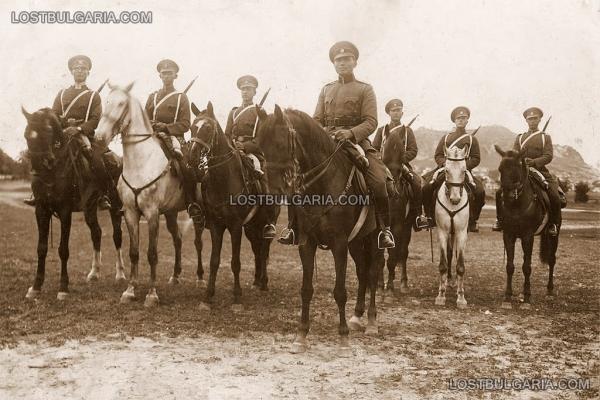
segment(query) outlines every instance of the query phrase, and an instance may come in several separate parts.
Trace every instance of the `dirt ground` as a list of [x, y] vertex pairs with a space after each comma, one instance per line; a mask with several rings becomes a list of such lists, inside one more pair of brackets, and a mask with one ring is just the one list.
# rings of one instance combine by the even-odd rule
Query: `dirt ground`
[[[428, 232], [414, 233], [409, 260], [410, 293], [379, 298], [379, 335], [373, 337], [352, 331], [350, 353], [341, 352], [338, 346], [337, 309], [331, 294], [334, 281], [332, 258], [328, 252], [319, 252], [309, 349], [305, 354], [290, 354], [299, 311], [301, 269], [296, 249], [275, 244], [271, 248], [269, 292], [251, 289], [253, 263], [249, 243], [243, 242], [242, 254], [243, 312], [232, 313], [230, 251], [225, 244], [214, 307], [208, 312], [199, 306], [205, 289], [195, 286], [195, 257], [191, 230], [184, 239], [184, 282], [173, 287], [166, 283], [172, 269], [173, 251], [165, 227], [161, 227], [158, 294], [162, 305], [149, 311], [142, 306], [149, 272], [143, 256], [140, 272], [143, 281], [134, 304], [121, 306], [118, 299], [126, 284], [114, 283], [114, 254], [107, 215], [102, 214], [104, 272], [98, 283], [86, 284], [85, 277], [91, 265], [91, 241], [81, 213], [74, 216], [69, 267], [71, 295], [65, 303], [57, 301], [59, 262], [57, 251], [59, 222], [54, 222], [54, 248], [49, 250], [46, 280], [40, 300], [32, 302], [23, 299], [35, 272], [37, 235], [33, 211], [18, 202], [28, 190], [20, 183], [0, 184], [0, 399], [130, 399], [154, 397], [167, 399], [276, 398], [336, 399], [341, 398], [426, 399], [505, 398], [531, 399], [600, 397], [600, 301], [599, 260], [600, 215], [593, 210], [564, 213], [565, 227], [561, 234], [555, 278], [556, 297], [545, 298], [547, 270], [535, 257], [532, 278], [533, 308], [522, 311], [515, 297], [512, 310], [500, 309], [505, 280], [501, 235], [489, 231], [494, 211], [484, 209], [481, 234], [470, 234], [466, 262], [466, 310], [457, 309], [451, 293], [444, 308], [432, 304], [437, 292], [437, 260], [432, 264]], [[464, 378], [548, 379], [575, 378], [589, 379], [589, 388], [581, 390], [455, 390], [457, 380]], [[356, 290], [356, 277], [349, 262], [347, 314], [351, 316]], [[203, 260], [207, 262], [210, 252], [210, 237], [205, 231]], [[518, 294], [523, 282], [519, 267], [512, 283]], [[284, 225], [287, 216], [281, 214], [278, 229]], [[123, 252], [127, 255], [128, 242], [126, 233]], [[522, 254], [517, 251], [517, 267]]]

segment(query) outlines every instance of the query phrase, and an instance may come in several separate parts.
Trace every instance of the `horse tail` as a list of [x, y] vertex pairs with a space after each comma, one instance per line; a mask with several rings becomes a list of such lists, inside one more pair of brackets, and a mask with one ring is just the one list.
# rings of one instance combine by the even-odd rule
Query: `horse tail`
[[550, 265], [554, 265], [556, 261], [556, 252], [558, 245], [558, 237], [552, 237], [545, 229], [541, 236], [540, 245], [540, 249], [539, 256], [542, 263]]

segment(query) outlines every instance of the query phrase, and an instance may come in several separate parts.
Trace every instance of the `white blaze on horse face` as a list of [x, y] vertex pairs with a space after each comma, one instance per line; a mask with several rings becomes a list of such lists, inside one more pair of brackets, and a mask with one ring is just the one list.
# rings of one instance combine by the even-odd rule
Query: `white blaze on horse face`
[[195, 125], [198, 130], [199, 130], [203, 127], [206, 122], [206, 120], [204, 119], [199, 119], [196, 123]]

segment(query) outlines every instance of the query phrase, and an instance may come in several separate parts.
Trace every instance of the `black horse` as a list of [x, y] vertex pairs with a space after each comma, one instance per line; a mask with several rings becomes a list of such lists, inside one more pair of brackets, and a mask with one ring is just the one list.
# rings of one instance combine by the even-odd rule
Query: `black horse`
[[[28, 124], [24, 132], [33, 169], [32, 190], [36, 199], [35, 213], [38, 230], [38, 264], [33, 286], [29, 288], [26, 298], [32, 299], [39, 296], [45, 277], [45, 261], [47, 253], [50, 222], [53, 214], [59, 218], [61, 223], [61, 235], [59, 249], [61, 264], [60, 286], [57, 298], [61, 300], [67, 299], [69, 281], [67, 267], [69, 255], [69, 240], [71, 225], [71, 214], [75, 211], [83, 211], [86, 223], [90, 229], [94, 252], [94, 258], [88, 280], [97, 279], [97, 271], [99, 267], [102, 232], [97, 217], [97, 202], [101, 192], [90, 175], [89, 163], [82, 153], [84, 148], [80, 133], [64, 133], [58, 117], [51, 108], [43, 108], [31, 114], [22, 109]], [[124, 280], [121, 250], [122, 238], [120, 211], [111, 209], [110, 214], [113, 227], [113, 239], [117, 252], [117, 281]]]
[[[522, 307], [529, 308], [531, 299], [530, 279], [531, 269], [531, 259], [535, 235], [541, 234], [540, 251], [539, 255], [541, 262], [549, 265], [549, 277], [547, 287], [547, 296], [553, 296], [553, 274], [556, 261], [556, 253], [558, 245], [558, 236], [551, 236], [547, 229], [548, 213], [546, 204], [543, 200], [546, 194], [532, 179], [529, 175], [529, 169], [520, 153], [512, 150], [503, 151], [496, 144], [495, 149], [502, 157], [499, 168], [501, 179], [501, 187], [504, 204], [503, 238], [507, 256], [506, 272], [507, 276], [505, 295], [502, 308], [511, 308], [512, 286], [512, 278], [514, 270], [514, 251], [516, 239], [520, 238], [524, 255], [524, 259], [522, 268], [524, 276], [523, 303]], [[558, 228], [560, 233], [560, 222]]]
[[377, 245], [377, 231], [373, 213], [369, 212], [363, 228], [355, 238], [351, 237], [356, 222], [363, 209], [360, 201], [341, 203], [343, 198], [360, 197], [362, 193], [352, 179], [357, 170], [340, 149], [342, 143], [335, 143], [318, 123], [304, 112], [293, 110], [283, 111], [276, 105], [274, 114], [268, 115], [259, 108], [260, 123], [257, 135], [257, 143], [265, 155], [267, 175], [271, 192], [275, 194], [302, 194], [298, 200], [320, 198], [319, 203], [299, 205], [294, 199], [299, 229], [299, 252], [303, 269], [302, 296], [302, 311], [298, 331], [292, 352], [304, 352], [307, 347], [307, 336], [310, 326], [309, 309], [313, 294], [313, 276], [315, 265], [315, 254], [318, 245], [329, 247], [333, 255], [336, 274], [334, 293], [339, 313], [339, 331], [342, 351], [347, 351], [349, 328], [346, 321], [345, 308], [347, 299], [346, 280], [348, 250], [355, 261], [359, 283], [355, 313], [349, 324], [354, 328], [361, 328], [360, 318], [364, 315], [367, 285], [371, 291], [366, 334], [378, 333], [376, 318], [376, 297], [378, 259], [384, 255]]
[[[209, 307], [214, 297], [216, 278], [219, 266], [224, 232], [226, 228], [230, 232], [232, 251], [231, 268], [234, 276], [233, 303], [232, 309], [238, 311], [242, 309], [241, 300], [241, 289], [239, 277], [241, 266], [240, 255], [242, 229], [250, 242], [255, 257], [255, 272], [253, 285], [267, 291], [268, 278], [267, 267], [272, 239], [263, 239], [263, 228], [269, 220], [266, 208], [257, 206], [237, 204], [236, 196], [253, 193], [252, 184], [248, 179], [239, 151], [233, 148], [215, 117], [212, 104], [209, 102], [206, 110], [200, 111], [192, 104], [192, 109], [196, 117], [191, 129], [192, 133], [190, 152], [190, 160], [196, 161], [206, 158], [206, 165], [193, 165], [196, 170], [203, 170], [208, 175], [203, 181], [203, 197], [205, 205], [207, 225], [210, 229], [212, 246], [210, 261], [210, 271], [205, 306]], [[279, 207], [276, 207], [274, 219], [279, 215]]]

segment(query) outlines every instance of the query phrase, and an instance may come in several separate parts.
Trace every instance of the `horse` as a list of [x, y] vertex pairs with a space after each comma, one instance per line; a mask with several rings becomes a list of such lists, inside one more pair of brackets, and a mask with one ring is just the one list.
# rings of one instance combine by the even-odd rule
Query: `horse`
[[407, 261], [412, 233], [412, 223], [420, 211], [411, 208], [409, 199], [411, 187], [405, 175], [413, 172], [404, 170], [404, 147], [399, 145], [399, 135], [393, 133], [382, 145], [382, 154], [383, 160], [394, 178], [395, 193], [390, 195], [389, 201], [391, 220], [391, 229], [396, 246], [387, 250], [388, 254], [387, 262], [388, 278], [384, 286], [383, 262], [381, 262], [378, 282], [379, 288], [393, 293], [396, 267], [400, 267], [400, 293], [409, 293], [407, 271]]
[[[40, 295], [45, 276], [45, 268], [48, 245], [49, 227], [53, 214], [57, 216], [61, 223], [61, 235], [59, 249], [59, 256], [61, 261], [60, 287], [57, 296], [58, 300], [67, 300], [69, 293], [69, 282], [67, 266], [69, 257], [69, 242], [72, 212], [83, 211], [86, 223], [90, 229], [94, 252], [91, 270], [87, 276], [88, 281], [96, 280], [101, 266], [101, 242], [102, 232], [97, 217], [97, 200], [102, 193], [91, 178], [83, 175], [87, 161], [82, 155], [83, 142], [80, 133], [72, 135], [63, 132], [59, 118], [51, 108], [43, 108], [33, 113], [29, 113], [22, 107], [27, 123], [24, 133], [34, 173], [32, 180], [32, 190], [36, 199], [35, 211], [38, 234], [37, 252], [38, 256], [37, 269], [33, 285], [27, 290], [26, 299], [35, 299]], [[113, 230], [113, 240], [117, 252], [116, 267], [116, 278], [118, 282], [125, 279], [123, 265], [121, 246], [122, 242], [121, 216], [118, 210], [111, 209], [110, 213]]]
[[[234, 196], [251, 194], [250, 184], [247, 180], [240, 152], [233, 148], [215, 117], [212, 103], [209, 102], [206, 110], [200, 112], [194, 104], [192, 110], [196, 116], [191, 128], [192, 134], [190, 152], [190, 159], [194, 160], [207, 159], [206, 164], [200, 166], [208, 172], [207, 179], [203, 181], [205, 207], [207, 211], [207, 225], [210, 229], [212, 244], [208, 285], [204, 307], [209, 309], [215, 294], [216, 277], [219, 267], [224, 232], [227, 228], [230, 234], [232, 250], [231, 269], [234, 277], [233, 300], [232, 310], [240, 312], [243, 308], [241, 301], [241, 289], [239, 277], [241, 267], [240, 252], [242, 229], [251, 244], [255, 261], [255, 272], [253, 285], [262, 290], [268, 290], [268, 280], [267, 267], [272, 239], [264, 239], [262, 231], [267, 219], [266, 210], [258, 205], [237, 205]], [[279, 215], [279, 205], [274, 212]]]
[[[556, 253], [558, 246], [558, 236], [551, 236], [546, 228], [548, 217], [547, 206], [543, 205], [542, 197], [546, 195], [541, 191], [536, 191], [529, 175], [529, 170], [521, 153], [512, 150], [504, 151], [495, 144], [495, 149], [502, 157], [499, 167], [502, 194], [504, 202], [503, 239], [507, 257], [506, 270], [507, 276], [505, 293], [502, 308], [511, 309], [512, 287], [512, 278], [514, 271], [514, 253], [516, 240], [520, 237], [523, 254], [523, 262], [522, 269], [524, 276], [523, 301], [521, 308], [527, 309], [531, 308], [531, 291], [530, 282], [532, 253], [535, 235], [541, 235], [539, 255], [541, 262], [549, 266], [549, 274], [547, 286], [547, 296], [551, 297], [554, 293], [553, 275], [556, 262]], [[560, 223], [558, 229], [560, 234]]]
[[[139, 242], [139, 223], [142, 216], [148, 221], [148, 244], [147, 257], [150, 267], [150, 287], [144, 302], [145, 307], [152, 307], [159, 304], [159, 298], [156, 291], [156, 268], [158, 261], [157, 247], [159, 228], [159, 215], [164, 214], [168, 231], [170, 232], [175, 250], [175, 260], [173, 274], [169, 279], [169, 283], [178, 283], [181, 271], [181, 259], [182, 235], [177, 222], [178, 212], [185, 209], [184, 195], [181, 178], [172, 174], [172, 165], [162, 148], [159, 139], [153, 132], [149, 119], [138, 100], [130, 95], [133, 82], [123, 89], [109, 84], [111, 91], [107, 99], [106, 107], [96, 130], [96, 138], [108, 144], [117, 134], [121, 134], [123, 149], [123, 172], [118, 182], [117, 188], [123, 204], [130, 240], [129, 256], [131, 264], [131, 273], [128, 288], [121, 294], [120, 303], [128, 303], [136, 299], [135, 289], [138, 284]], [[198, 258], [197, 283], [203, 285], [203, 271], [201, 263], [201, 241], [196, 240], [195, 244]], [[193, 224], [198, 238], [202, 231], [198, 224]]]
[[[367, 285], [371, 291], [365, 334], [378, 334], [376, 300], [378, 263], [383, 254], [377, 243], [378, 232], [373, 213], [364, 214], [365, 209], [359, 201], [341, 203], [342, 198], [360, 197], [362, 193], [352, 181], [357, 169], [341, 150], [343, 143], [335, 143], [318, 122], [302, 111], [287, 109], [283, 112], [277, 104], [273, 113], [269, 115], [262, 109], [258, 110], [260, 122], [257, 134], [257, 143], [265, 155], [267, 177], [271, 193], [278, 195], [298, 193], [304, 198], [320, 197], [324, 200], [316, 204], [302, 205], [294, 201], [299, 227], [299, 253], [303, 270], [301, 294], [302, 308], [297, 334], [291, 349], [293, 353], [305, 352], [307, 348], [307, 337], [310, 327], [309, 309], [313, 294], [313, 276], [317, 246], [327, 246], [333, 254], [335, 266], [335, 287], [333, 292], [338, 308], [339, 317], [340, 353], [345, 354], [349, 348], [349, 325], [354, 329], [362, 329], [361, 318], [364, 314]], [[355, 262], [359, 284], [354, 315], [348, 324], [346, 320], [345, 307], [347, 299], [346, 277], [348, 250]], [[355, 222], [368, 216], [360, 232], [355, 236]], [[326, 200], [330, 195], [332, 202]]]
[[441, 306], [445, 305], [448, 280], [451, 276], [452, 261], [456, 261], [457, 287], [457, 299], [456, 303], [458, 308], [467, 308], [467, 302], [464, 296], [464, 275], [465, 269], [464, 256], [467, 240], [467, 231], [469, 219], [469, 196], [465, 188], [466, 180], [466, 158], [468, 147], [460, 148], [455, 146], [446, 149], [445, 176], [445, 181], [436, 193], [435, 216], [438, 227], [437, 231], [440, 254], [439, 271], [440, 276], [438, 295], [435, 300], [435, 304]]

